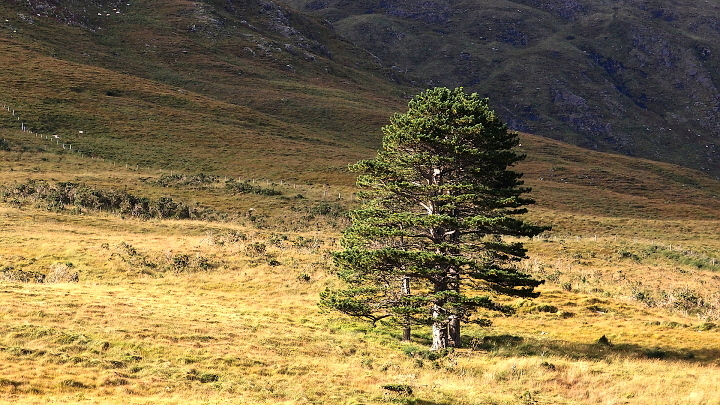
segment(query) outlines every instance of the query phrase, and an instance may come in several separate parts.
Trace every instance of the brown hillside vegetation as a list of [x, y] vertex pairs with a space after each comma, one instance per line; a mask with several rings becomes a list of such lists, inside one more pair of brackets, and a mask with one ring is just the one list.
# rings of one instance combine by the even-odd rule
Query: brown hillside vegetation
[[[129, 6], [88, 3], [30, 2], [0, 3], [0, 65], [0, 101], [15, 110], [30, 130], [60, 137], [92, 155], [125, 164], [162, 167], [177, 170], [213, 172], [246, 177], [282, 177], [319, 182], [347, 182], [348, 178], [335, 179], [332, 173], [378, 144], [371, 134], [384, 123], [391, 109], [401, 108], [406, 89], [388, 80], [386, 72], [363, 52], [344, 41], [316, 22], [255, 0], [227, 9], [180, 1], [157, 2], [135, 1]], [[305, 32], [311, 32], [316, 39], [310, 40]], [[276, 161], [271, 165], [259, 164], [263, 161]], [[284, 35], [285, 29], [296, 34]], [[118, 14], [108, 12], [116, 7]]]

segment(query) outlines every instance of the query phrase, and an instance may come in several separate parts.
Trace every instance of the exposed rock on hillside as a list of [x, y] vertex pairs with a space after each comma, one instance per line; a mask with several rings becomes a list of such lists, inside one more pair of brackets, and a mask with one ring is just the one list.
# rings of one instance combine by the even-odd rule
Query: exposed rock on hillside
[[720, 177], [720, 158], [715, 151], [720, 141], [720, 124], [717, 117], [720, 110], [720, 47], [716, 40], [720, 32], [720, 7], [712, 2], [680, 3], [664, 0], [619, 2], [606, 0], [422, 1], [395, 0], [346, 2], [338, 0], [283, 0], [298, 9], [330, 20], [343, 35], [371, 51], [387, 65], [418, 78], [418, 86], [462, 86], [490, 97], [496, 108], [514, 128], [597, 149], [668, 161], [703, 170]]

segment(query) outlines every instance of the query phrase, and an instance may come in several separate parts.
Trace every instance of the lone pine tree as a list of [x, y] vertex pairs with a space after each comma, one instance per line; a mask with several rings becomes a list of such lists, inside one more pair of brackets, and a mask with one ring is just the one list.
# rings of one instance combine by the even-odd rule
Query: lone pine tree
[[360, 173], [357, 181], [363, 205], [350, 213], [351, 225], [343, 232], [342, 251], [333, 253], [336, 273], [347, 284], [345, 289], [328, 289], [321, 294], [321, 305], [374, 322], [384, 319], [392, 320], [404, 327], [404, 339], [410, 339], [410, 325], [432, 325], [433, 350], [461, 346], [460, 331], [462, 322], [487, 322], [475, 318], [478, 309], [512, 312], [507, 306], [500, 305], [492, 299], [498, 294], [521, 297], [534, 297], [538, 295], [533, 289], [543, 282], [519, 271], [516, 264], [527, 256], [522, 242], [504, 240], [503, 237], [533, 237], [549, 228], [529, 224], [519, 217], [533, 201], [520, 196], [530, 190], [522, 186], [521, 174], [508, 169], [526, 157], [512, 150], [519, 144], [517, 134], [509, 131], [488, 106], [488, 100], [459, 89], [436, 88], [425, 91], [412, 99], [407, 113], [393, 115], [390, 125], [383, 127], [383, 146], [374, 159], [364, 160], [350, 166], [352, 170]]

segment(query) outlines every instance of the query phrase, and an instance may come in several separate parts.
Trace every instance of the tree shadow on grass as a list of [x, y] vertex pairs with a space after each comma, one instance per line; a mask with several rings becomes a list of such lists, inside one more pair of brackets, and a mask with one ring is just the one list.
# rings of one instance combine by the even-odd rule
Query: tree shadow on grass
[[699, 349], [656, 347], [625, 343], [614, 344], [603, 336], [595, 342], [589, 343], [583, 343], [560, 340], [545, 340], [529, 338], [504, 334], [505, 335], [491, 335], [480, 338], [468, 338], [464, 340], [465, 347], [475, 350], [490, 352], [496, 355], [509, 357], [522, 356], [555, 356], [569, 358], [575, 360], [602, 360], [610, 358], [637, 359], [651, 359], [708, 363], [720, 360], [720, 348], [705, 348]]

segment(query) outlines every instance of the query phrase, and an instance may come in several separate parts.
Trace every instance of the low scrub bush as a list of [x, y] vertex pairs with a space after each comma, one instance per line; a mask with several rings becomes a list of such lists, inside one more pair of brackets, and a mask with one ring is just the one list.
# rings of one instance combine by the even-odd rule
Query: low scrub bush
[[413, 390], [411, 386], [404, 384], [385, 384], [387, 385], [382, 385], [382, 388], [387, 391], [392, 392], [398, 395], [409, 395], [407, 396], [413, 395]]
[[156, 200], [136, 196], [124, 191], [100, 189], [82, 183], [68, 182], [49, 183], [41, 180], [31, 180], [11, 188], [5, 187], [0, 194], [0, 200], [19, 206], [29, 203], [45, 208], [51, 211], [81, 213], [85, 210], [112, 212], [143, 219], [158, 218], [213, 220], [223, 216], [216, 211], [209, 208], [191, 205], [176, 201], [169, 197], [162, 197]]
[[274, 189], [257, 186], [248, 182], [238, 182], [233, 179], [229, 179], [225, 184], [225, 188], [229, 191], [238, 194], [253, 194], [271, 196], [275, 196], [282, 195], [282, 192]]
[[72, 263], [59, 263], [52, 266], [50, 272], [46, 275], [45, 280], [46, 283], [62, 283], [77, 282], [79, 281], [79, 277], [78, 273], [71, 270], [73, 267]]
[[79, 278], [78, 273], [71, 270], [73, 266], [72, 263], [59, 263], [52, 266], [47, 274], [40, 273], [40, 272], [17, 269], [13, 266], [6, 266], [0, 269], [0, 281], [4, 281], [26, 283], [59, 283], [78, 282]]
[[163, 175], [153, 183], [163, 187], [180, 187], [203, 188], [207, 188], [207, 187], [220, 181], [218, 176], [201, 173], [195, 175], [173, 174], [167, 175]]
[[218, 265], [210, 258], [198, 253], [194, 254], [166, 252], [163, 254], [151, 254], [139, 251], [131, 245], [125, 242], [121, 242], [114, 250], [111, 256], [117, 257], [123, 262], [129, 265], [131, 269], [140, 273], [149, 275], [160, 276], [166, 272], [172, 272], [177, 274], [184, 273], [191, 273], [210, 270]]
[[20, 269], [16, 269], [12, 266], [7, 266], [0, 269], [0, 280], [5, 281], [13, 282], [30, 283], [43, 283], [46, 277], [44, 274], [32, 271], [25, 271]]
[[208, 239], [210, 243], [220, 246], [235, 244], [248, 239], [246, 234], [236, 230], [226, 230], [228, 231], [214, 232], [210, 232], [208, 235]]
[[308, 209], [309, 213], [315, 215], [321, 215], [333, 217], [341, 217], [346, 215], [347, 211], [341, 204], [336, 203], [321, 201], [316, 205]]

